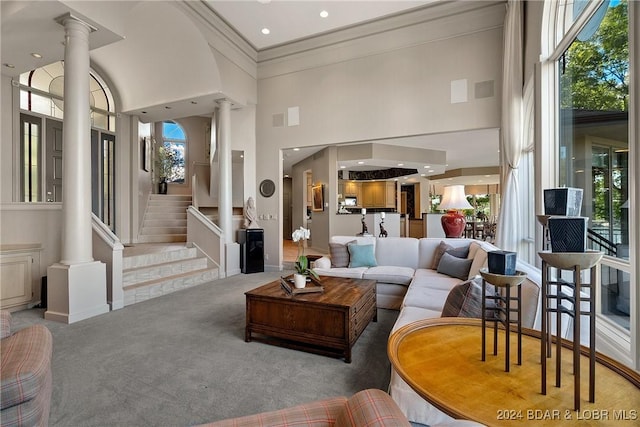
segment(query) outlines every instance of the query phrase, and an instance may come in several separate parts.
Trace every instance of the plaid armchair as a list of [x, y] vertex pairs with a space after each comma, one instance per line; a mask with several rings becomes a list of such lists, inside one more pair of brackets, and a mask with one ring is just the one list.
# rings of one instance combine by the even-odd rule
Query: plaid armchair
[[0, 418], [2, 426], [48, 426], [52, 387], [51, 361], [52, 353], [52, 336], [49, 330], [43, 325], [33, 325], [11, 334], [11, 314], [6, 311], [0, 311], [0, 375], [1, 379], [0, 392]]
[[394, 426], [411, 426], [406, 418], [389, 395], [378, 389], [369, 389], [358, 392], [350, 398], [342, 397], [330, 398], [308, 403], [285, 409], [232, 419], [225, 420], [203, 425], [199, 427], [268, 427], [305, 426], [346, 426], [361, 427]]

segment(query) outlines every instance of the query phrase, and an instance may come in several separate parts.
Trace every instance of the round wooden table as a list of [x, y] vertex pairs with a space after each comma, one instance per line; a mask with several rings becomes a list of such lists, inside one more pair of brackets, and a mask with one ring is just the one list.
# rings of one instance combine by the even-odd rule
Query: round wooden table
[[[579, 411], [573, 411], [573, 385], [548, 388], [546, 396], [540, 393], [540, 332], [524, 328], [522, 344], [523, 360], [522, 366], [514, 366], [511, 372], [504, 372], [503, 358], [489, 356], [485, 362], [481, 361], [481, 319], [437, 318], [418, 321], [404, 326], [391, 335], [388, 345], [388, 355], [395, 370], [421, 397], [453, 418], [471, 420], [487, 425], [513, 425], [518, 422], [522, 425], [555, 426], [568, 424], [634, 426], [640, 421], [640, 374], [597, 352], [595, 403], [584, 401]], [[563, 375], [572, 375], [572, 362], [562, 360]], [[588, 359], [588, 349], [582, 347], [582, 358]], [[504, 329], [499, 329], [499, 339], [504, 341]], [[571, 343], [565, 340], [562, 345], [570, 347]], [[583, 367], [588, 368], [588, 363], [582, 363]], [[554, 369], [548, 375], [555, 375]]]

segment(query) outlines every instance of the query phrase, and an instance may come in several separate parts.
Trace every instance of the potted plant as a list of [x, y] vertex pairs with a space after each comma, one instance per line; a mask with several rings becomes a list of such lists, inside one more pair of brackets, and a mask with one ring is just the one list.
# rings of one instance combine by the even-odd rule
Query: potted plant
[[158, 149], [157, 166], [159, 180], [158, 189], [158, 194], [167, 194], [168, 185], [167, 182], [168, 179], [171, 175], [174, 162], [174, 156], [173, 151], [169, 149], [163, 145], [160, 145]]
[[306, 280], [307, 276], [312, 276], [317, 279], [318, 277], [317, 273], [310, 268], [308, 259], [304, 253], [304, 241], [310, 238], [310, 230], [301, 227], [293, 232], [292, 237], [293, 241], [298, 243], [298, 255], [295, 263], [294, 286], [297, 288], [304, 288], [306, 285]]

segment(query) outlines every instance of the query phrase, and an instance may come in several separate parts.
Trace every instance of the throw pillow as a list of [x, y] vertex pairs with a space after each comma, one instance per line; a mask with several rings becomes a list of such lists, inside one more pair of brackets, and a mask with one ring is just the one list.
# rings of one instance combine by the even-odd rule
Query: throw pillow
[[458, 258], [467, 258], [469, 253], [469, 245], [465, 246], [453, 248], [446, 250], [446, 253], [448, 253]]
[[[482, 278], [476, 277], [455, 286], [448, 295], [444, 305], [441, 317], [464, 317], [481, 318], [482, 310]], [[486, 300], [487, 311], [486, 312], [487, 318], [492, 318], [493, 310], [488, 309], [496, 306], [494, 300]], [[495, 287], [487, 282], [486, 292], [487, 296], [495, 296]]]
[[347, 247], [350, 255], [349, 268], [364, 267], [373, 267], [377, 266], [374, 251], [374, 244], [366, 245], [348, 244]]
[[468, 276], [471, 265], [473, 261], [472, 259], [464, 259], [455, 257], [447, 253], [444, 253], [438, 265], [437, 272], [461, 279], [462, 280], [466, 280]]
[[448, 250], [452, 249], [454, 248], [442, 240], [435, 251], [434, 256], [431, 267], [431, 269], [436, 270], [437, 270], [440, 260], [443, 254]]
[[335, 243], [329, 243], [330, 256], [331, 262], [331, 268], [337, 268], [348, 267], [349, 263], [349, 253], [347, 245], [356, 241], [345, 244]]

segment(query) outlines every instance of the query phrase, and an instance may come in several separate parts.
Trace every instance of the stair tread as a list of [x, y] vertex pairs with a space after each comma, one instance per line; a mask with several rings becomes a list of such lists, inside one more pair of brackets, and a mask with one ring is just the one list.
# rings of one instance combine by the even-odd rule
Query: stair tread
[[148, 286], [159, 283], [179, 278], [205, 273], [211, 271], [217, 271], [218, 269], [214, 267], [208, 267], [206, 268], [200, 269], [182, 273], [167, 276], [160, 278], [154, 279], [125, 286], [123, 286], [123, 290], [126, 291], [132, 289]]
[[198, 260], [203, 260], [208, 261], [206, 257], [196, 255], [196, 256], [167, 261], [163, 261], [158, 263], [145, 265], [123, 269], [123, 274], [132, 272], [141, 271], [146, 269], [159, 268], [160, 266], [171, 265], [176, 265], [180, 263], [186, 262], [190, 262]]

